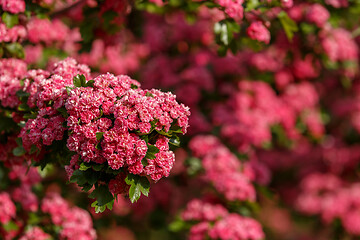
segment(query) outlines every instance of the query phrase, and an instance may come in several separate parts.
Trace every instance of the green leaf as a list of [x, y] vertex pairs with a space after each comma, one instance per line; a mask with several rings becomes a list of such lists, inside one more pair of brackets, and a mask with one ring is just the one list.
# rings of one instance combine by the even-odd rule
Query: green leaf
[[144, 157], [141, 161], [141, 162], [144, 167], [148, 166], [149, 163], [148, 162], [146, 158]]
[[280, 20], [281, 25], [282, 25], [288, 39], [291, 41], [294, 35], [294, 33], [298, 31], [298, 27], [296, 23], [288, 16], [286, 12], [282, 11], [278, 14], [279, 21]]
[[130, 174], [129, 173], [125, 180], [125, 182], [129, 185], [130, 185], [129, 193], [129, 197], [132, 203], [136, 202], [140, 197], [141, 195], [141, 193], [146, 196], [148, 196], [149, 191], [150, 187], [150, 183], [146, 177], [142, 176], [141, 176]]
[[4, 12], [2, 15], [2, 20], [8, 28], [12, 28], [14, 26], [19, 23], [18, 15], [11, 14], [7, 12]]
[[171, 232], [178, 232], [184, 230], [186, 227], [186, 222], [185, 222], [179, 218], [179, 219], [176, 220], [170, 223], [168, 227]]
[[141, 192], [140, 189], [137, 184], [133, 184], [133, 186], [132, 184], [129, 190], [129, 197], [132, 203], [136, 202], [140, 197], [141, 196]]
[[76, 75], [73, 79], [73, 83], [75, 87], [85, 87], [86, 85], [86, 80], [84, 75], [82, 73], [81, 75], [80, 74]]
[[80, 26], [80, 30], [81, 36], [83, 40], [83, 42], [87, 43], [92, 41], [94, 37], [93, 28], [94, 30], [95, 24], [93, 21], [84, 21], [82, 25]]
[[95, 212], [96, 214], [104, 212], [106, 209], [106, 205], [100, 206], [99, 206], [97, 201], [96, 201], [92, 203], [91, 207], [94, 207], [95, 208]]
[[113, 200], [105, 205], [101, 206], [98, 205], [98, 201], [94, 201], [91, 205], [91, 207], [94, 207], [95, 209], [95, 213], [101, 213], [105, 211], [107, 207], [110, 210], [112, 210], [114, 202], [114, 198]]
[[70, 95], [70, 93], [73, 88], [71, 87], [65, 86], [67, 87], [65, 87], [68, 95]]
[[85, 163], [81, 163], [80, 166], [79, 170], [81, 171], [85, 171], [90, 168], [92, 167], [90, 167], [85, 165]]
[[145, 157], [147, 159], [154, 159], [156, 158], [155, 154], [159, 152], [159, 150], [156, 146], [148, 144], [147, 145], [148, 149], [146, 154]]
[[154, 97], [154, 95], [152, 93], [148, 92], [145, 94], [145, 96], [150, 97]]
[[112, 194], [110, 192], [107, 186], [105, 185], [98, 185], [100, 186], [96, 186], [92, 193], [88, 196], [91, 198], [95, 198], [97, 201], [97, 205], [99, 206], [103, 206], [111, 202], [114, 198]]
[[27, 224], [32, 225], [37, 225], [39, 224], [41, 220], [39, 216], [38, 215], [38, 214], [31, 212], [30, 211], [29, 216], [27, 220]]
[[60, 107], [62, 108], [58, 108], [57, 111], [61, 113], [64, 118], [66, 118], [70, 115], [67, 113], [67, 111], [65, 107]]
[[97, 132], [96, 135], [96, 139], [100, 141], [103, 137], [104, 132]]
[[13, 230], [17, 230], [19, 228], [17, 224], [12, 221], [9, 221], [9, 222], [3, 225], [4, 230], [8, 232]]
[[9, 43], [5, 45], [5, 49], [10, 56], [13, 57], [20, 58], [24, 58], [25, 56], [24, 50], [21, 44], [16, 42], [12, 43]]
[[246, 0], [246, 4], [245, 11], [247, 12], [251, 11], [258, 7], [260, 4], [259, 0], [248, 0], [247, 2]]
[[13, 155], [16, 156], [21, 156], [25, 154], [26, 152], [24, 148], [22, 147], [24, 146], [19, 146], [13, 149]]
[[169, 137], [172, 137], [171, 132], [172, 131], [166, 132], [163, 130], [157, 130], [155, 131], [162, 135]]
[[83, 185], [87, 183], [88, 182], [87, 177], [85, 172], [78, 169], [79, 170], [75, 170], [70, 178], [70, 182], [77, 183], [79, 185]]
[[159, 148], [153, 145], [147, 145], [148, 149], [148, 152], [155, 153], [153, 154], [159, 153]]
[[85, 86], [88, 87], [93, 87], [94, 86], [94, 82], [96, 81], [93, 80], [89, 80], [86, 84]]

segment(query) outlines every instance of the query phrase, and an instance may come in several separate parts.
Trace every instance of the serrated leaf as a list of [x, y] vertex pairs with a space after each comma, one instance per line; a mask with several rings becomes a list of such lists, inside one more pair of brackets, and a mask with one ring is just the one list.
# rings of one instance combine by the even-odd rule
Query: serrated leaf
[[12, 28], [14, 26], [19, 23], [18, 15], [7, 13], [9, 12], [4, 12], [2, 15], [2, 20], [8, 28]]
[[106, 209], [106, 205], [102, 206], [101, 206], [96, 205], [95, 208], [95, 213], [98, 213], [96, 214], [104, 212]]
[[148, 196], [149, 191], [150, 187], [150, 184], [147, 178], [143, 176], [134, 175], [132, 174], [128, 174], [127, 179], [126, 177], [125, 182], [129, 185], [131, 185], [129, 191], [129, 197], [132, 203], [136, 202], [139, 199], [141, 195], [141, 193], [146, 196]]
[[106, 207], [110, 210], [112, 210], [114, 204], [114, 200], [116, 199], [113, 199], [112, 201], [107, 204], [106, 203]]
[[96, 207], [97, 203], [97, 201], [94, 201], [91, 205], [91, 207]]
[[97, 205], [99, 206], [103, 206], [107, 204], [113, 200], [114, 198], [112, 194], [110, 192], [107, 186], [105, 185], [100, 185], [96, 187], [95, 188], [91, 194], [88, 196], [91, 198], [95, 198], [97, 201]]
[[80, 166], [79, 170], [81, 171], [85, 171], [91, 167], [85, 165], [85, 163], [81, 163]]

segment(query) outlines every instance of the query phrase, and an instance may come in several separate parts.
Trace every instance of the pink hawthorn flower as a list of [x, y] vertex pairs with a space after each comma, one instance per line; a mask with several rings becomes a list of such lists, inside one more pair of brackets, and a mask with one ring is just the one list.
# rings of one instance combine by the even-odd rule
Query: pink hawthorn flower
[[254, 23], [253, 21], [247, 29], [247, 33], [250, 38], [258, 41], [263, 42], [267, 44], [270, 42], [270, 34], [269, 30], [265, 27], [261, 21], [255, 21]]
[[16, 209], [15, 205], [12, 201], [8, 193], [4, 192], [1, 192], [0, 195], [0, 213], [1, 211], [0, 219], [0, 223], [5, 224], [7, 224], [11, 219], [15, 217], [16, 213]]
[[51, 238], [51, 236], [43, 231], [41, 228], [35, 226], [26, 231], [26, 233], [18, 240], [47, 240]]
[[0, 4], [1, 4], [3, 10], [6, 11], [10, 12], [15, 14], [20, 13], [25, 11], [25, 1], [23, 0], [1, 0]]
[[320, 28], [324, 26], [324, 25], [330, 17], [330, 15], [327, 9], [321, 5], [319, 4], [315, 4], [310, 6], [307, 12], [306, 18], [309, 22], [314, 23]]

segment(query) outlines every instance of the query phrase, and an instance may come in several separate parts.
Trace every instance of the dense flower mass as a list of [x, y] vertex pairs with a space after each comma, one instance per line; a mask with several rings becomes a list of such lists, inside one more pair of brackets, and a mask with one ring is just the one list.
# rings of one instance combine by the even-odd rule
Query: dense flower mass
[[[116, 174], [123, 174], [123, 172], [139, 176], [149, 176], [152, 180], [157, 181], [164, 177], [168, 177], [175, 161], [175, 155], [169, 148], [170, 141], [178, 145], [177, 133], [186, 133], [188, 126], [189, 108], [177, 102], [175, 95], [157, 90], [142, 90], [138, 82], [125, 75], [116, 76], [109, 73], [98, 76], [90, 81], [90, 69], [85, 65], [79, 64], [73, 59], [69, 58], [59, 62], [48, 72], [31, 70], [24, 74], [24, 84], [18, 84], [13, 97], [17, 97], [19, 92], [27, 96], [26, 101], [20, 104], [32, 109], [34, 117], [30, 117], [26, 122], [19, 135], [21, 139], [21, 146], [30, 157], [41, 164], [42, 159], [38, 156], [40, 152], [46, 153], [56, 142], [65, 141], [67, 150], [74, 153], [65, 165], [66, 172], [71, 181], [83, 171], [80, 166], [87, 163], [87, 168], [91, 168], [91, 164], [100, 167], [99, 171], [103, 167], [117, 171], [114, 176], [103, 179], [91, 180], [90, 186], [96, 183], [97, 187], [101, 188], [104, 181], [110, 184], [108, 191], [115, 195], [127, 193], [130, 188], [122, 187], [115, 187], [115, 185], [124, 185], [125, 178], [117, 178]], [[87, 183], [82, 180], [74, 180], [81, 186]]]
[[0, 0], [0, 240], [50, 239], [73, 240], [77, 239], [130, 240], [140, 239], [251, 240], [357, 239], [360, 235], [360, 191], [358, 174], [360, 154], [360, 85], [359, 80], [360, 2], [343, 0], [306, 1], [294, 0], [122, 0]]

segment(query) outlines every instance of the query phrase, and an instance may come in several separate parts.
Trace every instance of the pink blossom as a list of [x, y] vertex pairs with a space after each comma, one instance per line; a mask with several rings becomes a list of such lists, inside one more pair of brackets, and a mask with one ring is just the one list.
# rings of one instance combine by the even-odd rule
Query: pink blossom
[[25, 1], [23, 0], [1, 0], [1, 2], [0, 2], [4, 11], [7, 11], [15, 14], [20, 13], [25, 11]]
[[0, 218], [0, 223], [5, 224], [7, 224], [10, 220], [16, 216], [16, 208], [10, 197], [8, 193], [4, 192], [1, 192], [0, 195], [0, 213], [1, 211]]
[[326, 23], [330, 16], [330, 14], [326, 8], [319, 4], [313, 4], [315, 5], [311, 5], [308, 9], [306, 17], [309, 22], [314, 23], [319, 27], [323, 27], [325, 23]]
[[18, 240], [47, 240], [51, 238], [51, 236], [43, 231], [41, 228], [35, 226], [26, 231], [26, 233]]
[[253, 21], [247, 29], [247, 33], [250, 38], [256, 40], [263, 42], [267, 44], [270, 42], [270, 33], [266, 27], [265, 27], [261, 21], [255, 21], [254, 23]]

